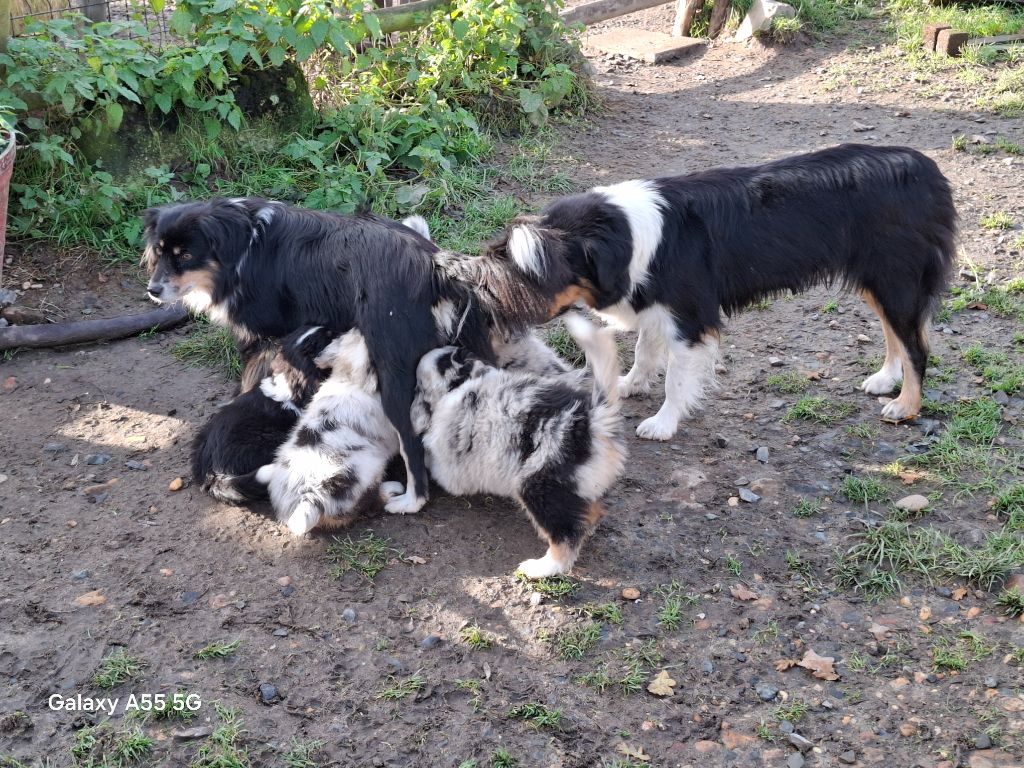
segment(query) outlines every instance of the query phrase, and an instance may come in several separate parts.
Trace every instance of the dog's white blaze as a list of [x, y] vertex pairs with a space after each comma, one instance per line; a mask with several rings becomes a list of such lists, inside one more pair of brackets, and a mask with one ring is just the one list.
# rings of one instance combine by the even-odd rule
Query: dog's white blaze
[[663, 218], [662, 210], [667, 204], [652, 180], [631, 180], [610, 186], [596, 187], [593, 191], [604, 196], [607, 201], [621, 209], [628, 219], [633, 243], [633, 251], [629, 269], [631, 287], [635, 288], [646, 283], [649, 277], [649, 266], [662, 240]]
[[283, 374], [277, 373], [263, 378], [260, 383], [260, 389], [263, 394], [269, 398], [283, 404], [290, 403], [294, 395], [287, 381], [286, 377]]
[[313, 326], [308, 330], [301, 335], [295, 342], [296, 345], [303, 343], [310, 336], [320, 330], [323, 326]]
[[513, 227], [510, 233], [507, 246], [509, 254], [517, 266], [525, 272], [530, 272], [538, 276], [542, 275], [543, 263], [543, 246], [539, 235], [530, 224], [520, 224]]

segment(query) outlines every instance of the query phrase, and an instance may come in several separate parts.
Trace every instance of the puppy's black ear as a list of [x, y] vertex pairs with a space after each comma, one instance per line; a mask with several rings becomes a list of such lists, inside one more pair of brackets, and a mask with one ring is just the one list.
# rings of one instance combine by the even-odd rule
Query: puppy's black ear
[[583, 245], [583, 250], [596, 286], [601, 293], [616, 293], [617, 286], [621, 287], [623, 277], [628, 271], [631, 254], [623, 248], [603, 241], [587, 238]]
[[245, 207], [226, 200], [218, 200], [210, 203], [205, 210], [197, 213], [196, 224], [207, 243], [209, 256], [213, 257], [224, 267], [235, 268], [248, 248], [255, 235], [254, 226], [249, 212]]
[[157, 227], [163, 208], [161, 207], [153, 207], [145, 210], [142, 215], [143, 221], [144, 231], [148, 234], [154, 231]]

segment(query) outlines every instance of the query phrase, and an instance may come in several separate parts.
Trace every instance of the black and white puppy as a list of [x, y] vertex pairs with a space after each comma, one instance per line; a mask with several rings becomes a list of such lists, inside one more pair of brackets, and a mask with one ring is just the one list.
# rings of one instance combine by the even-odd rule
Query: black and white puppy
[[403, 492], [401, 483], [381, 483], [387, 463], [399, 450], [398, 435], [385, 414], [378, 393], [377, 378], [361, 333], [353, 329], [327, 345], [316, 360], [317, 365], [331, 369], [331, 375], [322, 383], [286, 442], [278, 450], [273, 460], [256, 473], [257, 481], [266, 485], [278, 519], [298, 536], [318, 527], [329, 528], [346, 526], [360, 512], [378, 498], [385, 500]]
[[760, 299], [825, 283], [857, 291], [881, 319], [886, 351], [883, 367], [860, 385], [869, 394], [887, 394], [902, 380], [900, 396], [883, 406], [882, 417], [892, 422], [913, 418], [919, 411], [928, 351], [926, 324], [944, 288], [956, 257], [956, 214], [948, 182], [933, 160], [912, 149], [849, 144], [752, 167], [718, 169], [679, 177], [629, 181], [554, 201], [540, 216], [519, 218], [489, 249], [494, 258], [507, 258], [536, 277], [553, 306], [575, 301], [587, 304], [619, 327], [638, 330], [634, 365], [619, 385], [623, 397], [648, 391], [658, 372], [667, 365], [664, 403], [656, 415], [643, 421], [636, 430], [641, 438], [667, 440], [676, 432], [680, 418], [690, 415], [712, 381], [722, 319]]
[[625, 453], [616, 386], [618, 374], [617, 351], [612, 330], [600, 329], [580, 316], [567, 316], [567, 326], [584, 351], [593, 374], [593, 389], [581, 387], [573, 372], [533, 373], [527, 370], [501, 369], [481, 361], [463, 348], [448, 346], [426, 354], [417, 368], [418, 389], [413, 408], [413, 422], [425, 445], [428, 466], [435, 481], [449, 493], [460, 495], [487, 493], [518, 499], [549, 546], [543, 558], [523, 561], [518, 569], [529, 578], [540, 578], [570, 571], [582, 544], [603, 513], [599, 500], [623, 472]]
[[[496, 319], [476, 296], [477, 285], [460, 280], [451, 269], [438, 266], [438, 248], [421, 234], [397, 222], [367, 213], [350, 216], [304, 209], [256, 198], [238, 198], [173, 204], [147, 211], [144, 216], [146, 248], [143, 260], [151, 274], [148, 291], [157, 302], [183, 301], [188, 307], [232, 328], [238, 338], [279, 338], [305, 326], [318, 325], [337, 335], [357, 327], [362, 333], [379, 380], [383, 409], [398, 432], [408, 480], [405, 493], [387, 501], [389, 512], [416, 512], [426, 501], [427, 479], [422, 446], [410, 422], [417, 361], [428, 351], [448, 343], [459, 343], [486, 359], [493, 359], [489, 339], [492, 324], [521, 327], [535, 322], [523, 302], [508, 302], [506, 316]], [[498, 279], [514, 285], [513, 271], [507, 264]]]
[[280, 348], [269, 362], [262, 356], [254, 356], [246, 366], [241, 392], [213, 415], [196, 436], [192, 445], [192, 475], [202, 488], [221, 501], [235, 504], [266, 498], [266, 487], [255, 480], [255, 472], [273, 459], [276, 449], [287, 439], [301, 412], [328, 373], [313, 362], [334, 336], [322, 328], [315, 327], [297, 331], [284, 339]]

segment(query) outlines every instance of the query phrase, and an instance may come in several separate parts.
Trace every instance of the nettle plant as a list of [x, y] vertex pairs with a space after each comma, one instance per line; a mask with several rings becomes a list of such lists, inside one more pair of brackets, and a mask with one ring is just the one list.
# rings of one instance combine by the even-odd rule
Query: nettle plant
[[[13, 233], [130, 251], [138, 236], [137, 213], [142, 207], [192, 193], [287, 195], [292, 202], [347, 211], [370, 202], [383, 211], [410, 209], [428, 200], [437, 178], [488, 153], [491, 145], [479, 124], [501, 129], [545, 122], [550, 109], [582, 109], [586, 88], [571, 66], [576, 49], [557, 13], [557, 0], [455, 0], [418, 31], [386, 36], [377, 17], [364, 11], [360, 0], [181, 0], [171, 17], [170, 28], [185, 44], [157, 45], [142, 25], [130, 21], [90, 24], [80, 17], [33, 23], [0, 54], [0, 103], [12, 104], [27, 135], [26, 159], [16, 172], [12, 217]], [[289, 64], [308, 65], [320, 112], [311, 126], [277, 125], [278, 139], [259, 148], [260, 165], [271, 165], [276, 173], [234, 182], [211, 172], [217, 164], [244, 165], [246, 122], [234, 95], [243, 72]], [[157, 124], [205, 134], [203, 152], [193, 151], [182, 174], [178, 160], [141, 171], [136, 179], [117, 179], [105, 169], [86, 161], [78, 147], [84, 137], [121, 129], [131, 110]], [[149, 0], [155, 11], [162, 10], [164, 0]]]

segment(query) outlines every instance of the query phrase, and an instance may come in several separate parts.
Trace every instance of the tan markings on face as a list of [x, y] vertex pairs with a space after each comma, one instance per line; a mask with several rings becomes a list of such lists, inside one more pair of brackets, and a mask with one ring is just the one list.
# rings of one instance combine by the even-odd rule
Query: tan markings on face
[[158, 246], [162, 249], [165, 245], [165, 243], [164, 239], [160, 239], [158, 242]]
[[549, 316], [554, 317], [566, 308], [571, 306], [582, 300], [586, 304], [591, 307], [595, 307], [596, 303], [593, 293], [593, 288], [585, 284], [574, 284], [564, 289], [553, 297], [549, 310]]
[[180, 246], [176, 246], [172, 248], [172, 251], [175, 256], [179, 256], [181, 254], [182, 250]]
[[200, 269], [189, 270], [182, 274], [168, 277], [166, 282], [174, 286], [179, 295], [183, 295], [189, 291], [201, 291], [212, 297], [214, 293], [217, 271], [216, 265], [209, 264]]

